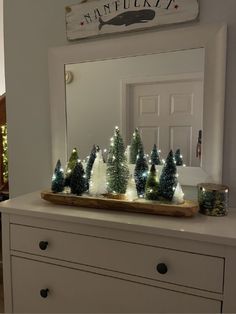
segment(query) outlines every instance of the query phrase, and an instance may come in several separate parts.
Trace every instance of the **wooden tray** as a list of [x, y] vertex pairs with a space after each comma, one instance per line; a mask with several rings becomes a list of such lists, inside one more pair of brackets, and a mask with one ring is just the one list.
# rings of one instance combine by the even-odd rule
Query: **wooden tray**
[[133, 201], [112, 199], [101, 197], [80, 196], [70, 195], [72, 194], [58, 193], [57, 194], [47, 191], [43, 191], [45, 192], [41, 192], [41, 198], [45, 200], [56, 204], [90, 208], [98, 209], [117, 210], [122, 211], [143, 213], [150, 214], [163, 215], [179, 217], [191, 217], [195, 215], [198, 211], [198, 204], [194, 202], [186, 200], [183, 204], [179, 205], [164, 203], [156, 201], [138, 200]]

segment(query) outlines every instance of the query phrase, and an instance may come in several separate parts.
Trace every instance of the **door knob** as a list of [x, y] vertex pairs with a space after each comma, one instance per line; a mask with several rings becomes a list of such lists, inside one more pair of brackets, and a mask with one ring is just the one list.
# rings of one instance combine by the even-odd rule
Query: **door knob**
[[47, 298], [49, 291], [49, 289], [41, 289], [40, 292], [40, 296], [43, 298]]
[[166, 274], [168, 270], [168, 269], [167, 265], [163, 263], [159, 263], [157, 266], [157, 269], [158, 273], [162, 274]]
[[39, 248], [42, 250], [46, 250], [48, 245], [48, 242], [46, 241], [40, 241], [39, 244]]

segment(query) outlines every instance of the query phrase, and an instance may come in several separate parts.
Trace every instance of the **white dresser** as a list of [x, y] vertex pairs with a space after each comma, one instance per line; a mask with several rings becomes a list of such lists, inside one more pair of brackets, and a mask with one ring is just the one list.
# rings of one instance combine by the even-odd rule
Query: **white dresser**
[[53, 205], [40, 199], [40, 193], [36, 192], [2, 203], [0, 209], [2, 214], [4, 283], [5, 312], [46, 313], [152, 313], [176, 312], [185, 313], [209, 313], [236, 312], [236, 211], [231, 210], [228, 217], [214, 218], [198, 215], [194, 218], [176, 218], [85, 209]]

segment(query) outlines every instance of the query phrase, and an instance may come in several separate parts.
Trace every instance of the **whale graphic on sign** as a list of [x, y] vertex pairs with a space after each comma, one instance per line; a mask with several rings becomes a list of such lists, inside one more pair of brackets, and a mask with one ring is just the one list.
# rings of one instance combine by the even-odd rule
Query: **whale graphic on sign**
[[111, 19], [107, 21], [103, 21], [101, 17], [99, 19], [99, 30], [101, 30], [104, 25], [110, 25], [119, 26], [123, 25], [127, 26], [138, 23], [146, 23], [149, 21], [154, 19], [156, 12], [153, 10], [148, 9], [144, 9], [144, 10], [135, 11], [131, 11], [122, 13]]

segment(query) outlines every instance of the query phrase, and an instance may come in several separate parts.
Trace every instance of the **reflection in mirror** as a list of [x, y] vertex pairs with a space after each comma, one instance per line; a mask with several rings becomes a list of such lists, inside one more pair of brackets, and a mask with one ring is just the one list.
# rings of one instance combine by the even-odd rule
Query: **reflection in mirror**
[[126, 145], [130, 144], [133, 131], [137, 127], [140, 131], [146, 153], [149, 154], [154, 144], [161, 150], [161, 158], [165, 158], [170, 150], [180, 149], [184, 162], [187, 166], [196, 167], [201, 166], [201, 143], [205, 136], [202, 132], [203, 120], [204, 59], [204, 48], [165, 53], [97, 61], [66, 65], [65, 70], [72, 72], [73, 80], [66, 87], [67, 135], [68, 156], [74, 147], [78, 147], [80, 158], [84, 158], [90, 153], [93, 143], [104, 149], [109, 147], [109, 140], [116, 125], [120, 127]]

